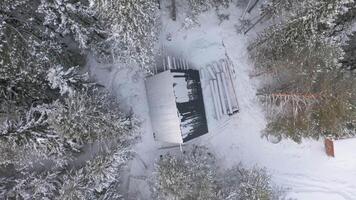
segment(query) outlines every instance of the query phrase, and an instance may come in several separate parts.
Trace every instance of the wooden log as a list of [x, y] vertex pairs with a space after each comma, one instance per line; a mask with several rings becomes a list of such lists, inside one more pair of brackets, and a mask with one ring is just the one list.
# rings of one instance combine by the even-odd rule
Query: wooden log
[[267, 13], [263, 13], [265, 14], [262, 14], [260, 18], [257, 20], [256, 21], [256, 22], [251, 25], [245, 32], [244, 30], [244, 34], [246, 34], [252, 29], [260, 22], [264, 19], [263, 18], [267, 15]]
[[209, 66], [208, 64], [207, 69], [212, 79], [216, 79], [216, 76], [210, 64]]
[[173, 59], [173, 69], [178, 69], [176, 61], [176, 58], [175, 57], [171, 58]]
[[215, 91], [213, 80], [210, 80], [209, 82], [212, 98], [213, 96], [213, 100], [215, 115], [217, 120], [221, 119], [220, 118], [218, 107], [217, 98], [216, 100], [216, 95], [213, 94], [217, 93]]
[[224, 65], [224, 74], [226, 74], [227, 81], [228, 85], [227, 85], [230, 91], [231, 91], [230, 94], [232, 94], [231, 99], [232, 106], [233, 110], [233, 112], [237, 112], [239, 109], [238, 100], [237, 102], [237, 97], [235, 89], [235, 85], [234, 84], [233, 79], [229, 65], [229, 62], [226, 60], [223, 61]]
[[218, 88], [219, 92], [219, 96], [222, 110], [222, 114], [225, 115], [227, 114], [227, 110], [225, 101], [224, 92], [223, 86], [221, 78], [221, 73], [219, 73], [216, 75], [217, 77]]
[[[172, 65], [171, 60], [172, 59], [168, 56], [167, 55], [167, 60], [168, 68], [170, 69]], [[166, 70], [165, 68], [164, 71]]]
[[244, 11], [242, 17], [241, 15], [241, 19], [245, 19], [244, 18], [250, 6], [251, 2], [251, 0], [249, 0], [248, 4], [247, 5], [245, 10]]
[[224, 73], [221, 73], [220, 75], [222, 82], [223, 87], [226, 97], [228, 112], [228, 114], [232, 114], [233, 112], [232, 105], [230, 97], [231, 95], [227, 87], [227, 85]]
[[216, 78], [214, 81], [213, 79], [214, 91], [215, 91], [214, 95], [216, 99], [217, 103], [218, 109], [217, 109], [219, 114], [219, 118], [223, 117], [222, 116], [222, 109], [220, 99], [218, 95], [218, 90], [219, 92], [218, 85]]
[[186, 60], [185, 63], [185, 68], [187, 71], [190, 67], [189, 68], [189, 64]]
[[[163, 63], [162, 67], [165, 68], [166, 64], [166, 57], [163, 57]], [[156, 75], [158, 73], [159, 69], [157, 67], [156, 70]]]
[[219, 67], [219, 64], [216, 62], [215, 61], [212, 65], [213, 69], [216, 74], [219, 73], [221, 73], [222, 72]]
[[171, 12], [172, 16], [172, 20], [175, 21], [176, 21], [176, 1], [175, 0], [171, 0], [172, 4], [172, 14]]
[[248, 13], [252, 13], [251, 12], [255, 6], [256, 6], [259, 1], [260, 0], [255, 0], [255, 1], [250, 7], [247, 11]]
[[205, 75], [204, 70], [202, 67], [199, 71], [201, 81], [205, 80]]

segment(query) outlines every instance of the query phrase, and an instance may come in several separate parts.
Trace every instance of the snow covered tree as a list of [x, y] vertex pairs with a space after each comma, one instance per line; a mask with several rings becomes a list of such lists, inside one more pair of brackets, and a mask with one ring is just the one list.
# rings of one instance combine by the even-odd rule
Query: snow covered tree
[[121, 147], [113, 146], [96, 154], [88, 161], [78, 166], [71, 164], [65, 166], [52, 168], [48, 170], [46, 167], [32, 171], [28, 170], [23, 170], [15, 176], [8, 176], [0, 177], [0, 198], [3, 199], [56, 199], [61, 200], [84, 199], [118, 199], [122, 198], [118, 190], [120, 183], [120, 174], [122, 166], [124, 166], [130, 157], [130, 152], [129, 148], [123, 146]]
[[24, 0], [18, 0], [10, 1], [6, 0], [0, 2], [0, 78], [0, 97], [1, 113], [7, 113], [16, 112], [10, 108], [24, 109], [28, 109], [33, 102], [51, 102], [58, 97], [58, 93], [50, 88], [47, 83], [46, 76], [49, 69], [58, 66], [63, 66], [65, 71], [74, 66], [84, 66], [84, 50], [91, 50], [97, 52], [102, 42], [106, 39], [101, 27], [100, 21], [96, 20], [88, 6], [84, 6], [85, 2], [77, 1], [44, 1], [36, 0], [32, 1]]
[[[84, 68], [86, 55], [91, 51], [102, 57], [109, 55], [106, 47], [107, 31], [87, 0], [12, 0], [0, 1], [0, 142], [0, 199], [71, 199], [77, 197], [87, 199], [118, 199], [117, 188], [120, 168], [130, 157], [130, 147], [137, 136], [135, 127], [137, 124], [131, 113], [124, 114], [115, 100], [103, 89], [88, 81], [88, 76]], [[70, 188], [72, 182], [83, 187]], [[79, 195], [65, 196], [71, 194], [74, 188]], [[90, 155], [89, 162], [87, 157], [83, 158], [86, 153]]]
[[120, 180], [120, 173], [122, 168], [126, 163], [130, 157], [130, 150], [127, 148], [118, 146], [120, 147], [111, 148], [109, 151], [102, 152], [90, 160], [86, 162], [84, 166], [78, 169], [73, 170], [61, 177], [62, 185], [59, 191], [59, 195], [56, 199], [69, 199], [67, 200], [76, 199], [121, 199], [121, 196], [119, 192]]
[[106, 56], [111, 52], [108, 52], [103, 42], [104, 42], [107, 36], [107, 31], [105, 30], [103, 22], [96, 17], [95, 12], [90, 6], [88, 0], [76, 0], [72, 1], [66, 0], [42, 0], [36, 11], [44, 16], [43, 24], [46, 28], [44, 33], [49, 33], [50, 38], [63, 37], [68, 37], [76, 42], [78, 46], [69, 48], [78, 48], [82, 50], [92, 50], [100, 56]]
[[[0, 198], [10, 198], [14, 197], [22, 199], [40, 198], [59, 199], [71, 199], [75, 198], [84, 199], [117, 199], [121, 196], [117, 192], [119, 185], [120, 169], [131, 157], [130, 147], [137, 137], [136, 130], [136, 121], [132, 116], [121, 113], [115, 99], [109, 97], [105, 90], [91, 87], [86, 91], [77, 91], [63, 99], [64, 103], [58, 100], [53, 104], [45, 106], [43, 105], [31, 108], [24, 119], [16, 121], [8, 120], [0, 130], [0, 151], [2, 155], [0, 159], [0, 169], [11, 167], [18, 175], [0, 176]], [[84, 146], [90, 157], [83, 160], [80, 156], [84, 153]]]
[[193, 148], [182, 155], [174, 156], [168, 154], [161, 157], [157, 163], [156, 172], [157, 176], [153, 188], [154, 199], [195, 199], [200, 200], [218, 199], [218, 189], [216, 183], [216, 168], [214, 156], [209, 152], [207, 148], [196, 146], [192, 147]]
[[59, 65], [57, 65], [52, 67], [47, 71], [47, 75], [46, 78], [49, 83], [51, 89], [58, 89], [61, 95], [65, 95], [66, 94], [70, 96], [73, 95], [74, 91], [83, 89], [91, 85], [89, 81], [89, 77], [88, 73], [79, 73], [79, 68], [77, 67], [72, 67], [66, 70], [64, 70], [63, 66]]
[[317, 139], [321, 136], [346, 137], [351, 133], [344, 128], [355, 119], [355, 106], [353, 102], [353, 88], [349, 86], [355, 83], [341, 68], [340, 60], [345, 56], [341, 46], [343, 38], [342, 31], [349, 25], [347, 21], [340, 21], [355, 5], [354, 1], [270, 1], [262, 11], [278, 18], [279, 22], [267, 28], [250, 47], [251, 52], [257, 68], [262, 71], [272, 71], [274, 80], [268, 85], [261, 89], [259, 93], [270, 108], [269, 123], [267, 127], [267, 133], [287, 136], [298, 142], [304, 137], [311, 137]]
[[26, 200], [35, 199], [55, 199], [57, 193], [58, 187], [60, 187], [62, 183], [57, 179], [60, 175], [60, 171], [50, 172], [38, 172], [20, 171], [16, 176], [6, 177], [0, 177], [0, 199], [22, 199]]
[[123, 139], [130, 138], [130, 135], [135, 128], [136, 124], [135, 119], [131, 116], [127, 116], [120, 111], [118, 103], [109, 95], [107, 91], [95, 88], [87, 90], [78, 91], [71, 96], [65, 98], [63, 103], [58, 101], [54, 103], [54, 111], [49, 115], [48, 124], [57, 133], [59, 137], [66, 141], [70, 149], [76, 151], [80, 150], [84, 145], [105, 140], [110, 140], [116, 138]]
[[155, 45], [158, 38], [159, 18], [157, 0], [122, 0], [118, 1], [114, 0], [90, 0], [91, 5], [102, 20], [111, 22], [107, 24], [107, 28], [110, 32], [110, 36], [106, 42], [112, 52], [113, 60], [116, 61], [120, 61], [126, 63], [134, 62], [140, 65], [145, 69], [149, 69], [149, 65], [153, 64], [156, 46]]
[[[33, 107], [22, 117], [12, 120], [9, 119], [4, 121], [0, 129], [0, 151], [2, 155], [0, 159], [0, 165], [14, 165], [15, 168], [22, 168], [31, 166], [47, 159], [52, 155], [61, 156], [65, 151], [64, 143], [53, 130], [49, 128], [47, 123], [48, 115], [51, 110], [50, 105], [37, 105], [39, 106]], [[62, 159], [57, 161], [62, 162]]]
[[192, 10], [193, 17], [194, 16], [196, 16], [211, 9], [217, 9], [220, 7], [222, 7], [227, 8], [232, 1], [233, 0], [188, 0], [188, 2]]
[[356, 70], [356, 32], [353, 32], [349, 37], [347, 42], [346, 43], [343, 47], [344, 52], [345, 52], [344, 56], [342, 60], [343, 68], [351, 70]]
[[224, 8], [228, 8], [232, 0], [187, 0], [190, 10], [190, 12], [188, 12], [183, 25], [186, 28], [188, 28], [195, 25], [199, 25], [198, 19], [197, 19], [199, 15], [210, 10], [215, 9], [216, 13], [218, 17], [221, 22], [224, 20], [228, 19], [229, 15], [219, 13], [219, 9]]

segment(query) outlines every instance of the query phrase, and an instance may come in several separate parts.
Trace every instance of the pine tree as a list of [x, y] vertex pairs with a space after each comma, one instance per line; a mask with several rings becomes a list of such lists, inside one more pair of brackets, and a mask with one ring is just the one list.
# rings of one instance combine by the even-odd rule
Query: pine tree
[[157, 0], [122, 0], [118, 1], [114, 0], [90, 0], [91, 5], [99, 17], [104, 21], [111, 21], [107, 24], [107, 28], [110, 32], [110, 36], [107, 40], [106, 43], [111, 50], [113, 59], [115, 61], [120, 61], [124, 63], [130, 63], [134, 62], [140, 65], [142, 68], [149, 69], [149, 65], [153, 64], [156, 46], [154, 45], [158, 39], [159, 18]]
[[211, 9], [217, 9], [220, 7], [222, 7], [227, 8], [230, 4], [233, 1], [231, 0], [188, 0], [188, 2], [192, 11], [193, 16], [196, 16]]
[[343, 47], [344, 52], [345, 52], [344, 56], [342, 60], [343, 68], [353, 71], [355, 71], [356, 69], [356, 32], [353, 32], [349, 37], [347, 42]]
[[101, 45], [101, 41], [105, 40], [105, 31], [101, 26], [101, 22], [96, 19], [91, 9], [79, 1], [70, 2], [68, 1], [45, 1], [35, 0], [30, 2], [27, 0], [19, 0], [11, 1], [5, 0], [0, 3], [0, 80], [0, 97], [1, 112], [7, 115], [16, 111], [8, 108], [27, 109], [35, 102], [50, 102], [57, 98], [59, 94], [51, 89], [47, 83], [46, 77], [49, 69], [58, 66], [63, 66], [64, 71], [70, 68], [77, 68], [84, 65], [84, 51], [90, 51], [99, 52]]
[[[279, 22], [267, 28], [250, 47], [252, 56], [255, 60], [256, 67], [262, 71], [273, 71], [273, 81], [260, 90], [259, 94], [261, 94], [269, 109], [267, 130], [267, 134], [273, 134], [286, 136], [298, 142], [304, 137], [311, 137], [317, 139], [321, 136], [329, 136], [337, 138], [347, 137], [353, 133], [344, 128], [355, 119], [355, 105], [353, 105], [353, 88], [354, 80], [347, 75], [341, 68], [340, 60], [345, 55], [342, 48], [342, 30], [346, 29], [349, 23], [340, 21], [343, 16], [349, 14], [354, 6], [354, 1], [349, 1], [271, 1], [264, 7], [263, 12], [268, 13], [271, 17], [278, 18]], [[306, 98], [309, 96], [314, 96], [319, 98]]]

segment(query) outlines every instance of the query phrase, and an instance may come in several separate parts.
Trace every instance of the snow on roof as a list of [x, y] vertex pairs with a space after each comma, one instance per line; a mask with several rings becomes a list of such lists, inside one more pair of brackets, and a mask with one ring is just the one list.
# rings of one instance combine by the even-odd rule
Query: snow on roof
[[147, 78], [146, 83], [146, 87], [150, 112], [152, 126], [154, 133], [155, 139], [161, 141], [172, 143], [183, 143], [180, 127], [180, 120], [178, 114], [173, 88], [173, 77], [170, 71], [165, 71], [154, 76]]
[[200, 82], [199, 71], [190, 69], [186, 70], [170, 70], [160, 73], [148, 78], [146, 81], [146, 87], [151, 120], [155, 139], [161, 141], [180, 144], [207, 133], [208, 129], [206, 120], [204, 104]]

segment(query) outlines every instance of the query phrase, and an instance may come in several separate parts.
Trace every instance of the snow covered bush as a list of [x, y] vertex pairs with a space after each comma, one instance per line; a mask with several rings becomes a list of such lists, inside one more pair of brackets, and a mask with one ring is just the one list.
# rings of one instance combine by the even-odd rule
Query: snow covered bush
[[207, 148], [195, 146], [192, 149], [181, 155], [173, 156], [168, 154], [161, 157], [157, 163], [156, 172], [157, 175], [153, 189], [154, 199], [171, 199], [192, 199], [201, 200], [218, 199], [217, 193], [216, 176], [216, 168], [215, 159], [213, 155], [209, 153]]
[[161, 157], [156, 164], [155, 176], [153, 182], [152, 190], [154, 199], [163, 199], [168, 200], [179, 199], [191, 199], [218, 200], [222, 199], [229, 200], [273, 200], [278, 199], [283, 196], [283, 190], [275, 188], [266, 170], [255, 167], [251, 169], [244, 168], [240, 165], [234, 167], [228, 170], [219, 171], [214, 155], [209, 152], [207, 148], [199, 146], [193, 146], [187, 151], [180, 155], [175, 155], [166, 154]]
[[299, 142], [305, 137], [311, 137], [317, 139], [321, 136], [329, 136], [337, 138], [348, 137], [351, 132], [345, 131], [345, 127], [355, 119], [355, 107], [353, 93], [354, 88], [349, 86], [355, 84], [355, 80], [351, 78], [346, 72], [340, 69], [342, 65], [339, 61], [343, 58], [344, 53], [341, 47], [344, 39], [343, 31], [350, 24], [346, 21], [341, 21], [342, 16], [347, 14], [355, 5], [354, 0], [343, 1], [269, 1], [264, 8], [263, 12], [277, 18], [279, 22], [266, 28], [263, 32], [250, 47], [252, 57], [255, 61], [256, 68], [266, 75], [267, 79], [271, 79], [270, 83], [260, 90], [259, 94], [268, 107], [268, 115], [269, 123], [266, 130], [267, 134], [282, 135]]
[[240, 165], [231, 168], [225, 172], [221, 179], [221, 187], [222, 191], [223, 199], [228, 200], [273, 200], [280, 199], [283, 195], [283, 190], [274, 187], [271, 181], [270, 175], [263, 169], [256, 167], [249, 169], [244, 168]]

